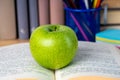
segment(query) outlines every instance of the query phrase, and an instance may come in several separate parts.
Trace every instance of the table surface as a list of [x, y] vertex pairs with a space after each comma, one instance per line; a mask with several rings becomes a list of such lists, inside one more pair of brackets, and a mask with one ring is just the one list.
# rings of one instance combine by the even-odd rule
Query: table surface
[[0, 46], [4, 46], [13, 44], [20, 43], [29, 42], [29, 40], [21, 40], [17, 39], [15, 40], [0, 40]]

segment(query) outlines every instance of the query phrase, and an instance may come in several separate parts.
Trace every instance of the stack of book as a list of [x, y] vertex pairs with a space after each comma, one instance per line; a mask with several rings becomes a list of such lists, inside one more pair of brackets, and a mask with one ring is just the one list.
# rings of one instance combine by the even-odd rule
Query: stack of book
[[107, 29], [105, 30], [100, 32], [96, 34], [96, 42], [100, 42], [105, 43], [112, 44], [119, 48], [120, 48], [120, 29]]
[[47, 0], [0, 0], [0, 12], [1, 10], [0, 15], [0, 40], [13, 39], [29, 39], [30, 36], [33, 30], [37, 27], [41, 25], [48, 24], [64, 24], [64, 10], [63, 1], [61, 0], [49, 0], [51, 1]]
[[105, 7], [103, 6], [108, 5], [107, 13], [106, 13], [106, 19], [107, 17], [106, 21], [107, 20], [105, 24], [104, 18], [105, 19], [105, 17], [104, 17], [105, 15], [104, 15], [105, 11], [101, 11], [101, 23], [102, 25], [106, 24], [107, 25], [105, 26], [112, 25], [117, 25], [115, 24], [120, 25], [120, 15], [119, 17], [120, 11], [120, 3], [119, 5], [120, 1], [120, 0], [104, 0], [102, 3], [102, 7]]

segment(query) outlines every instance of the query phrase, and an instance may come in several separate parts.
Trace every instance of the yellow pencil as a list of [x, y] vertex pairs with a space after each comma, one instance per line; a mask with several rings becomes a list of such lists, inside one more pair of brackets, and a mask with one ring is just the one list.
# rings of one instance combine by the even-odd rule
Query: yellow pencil
[[94, 0], [93, 4], [93, 8], [96, 8], [96, 3], [97, 5], [98, 0]]

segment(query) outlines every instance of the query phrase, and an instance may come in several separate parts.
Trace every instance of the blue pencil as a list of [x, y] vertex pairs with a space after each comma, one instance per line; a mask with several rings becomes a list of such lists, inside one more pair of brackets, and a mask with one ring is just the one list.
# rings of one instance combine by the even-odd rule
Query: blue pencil
[[81, 7], [81, 9], [87, 9], [85, 4], [84, 0], [80, 0], [79, 4]]

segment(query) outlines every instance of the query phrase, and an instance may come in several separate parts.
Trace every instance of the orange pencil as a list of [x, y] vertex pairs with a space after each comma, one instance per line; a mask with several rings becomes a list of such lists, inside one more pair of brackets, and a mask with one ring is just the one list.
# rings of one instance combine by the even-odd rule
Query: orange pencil
[[95, 8], [98, 8], [100, 6], [101, 0], [98, 0]]

